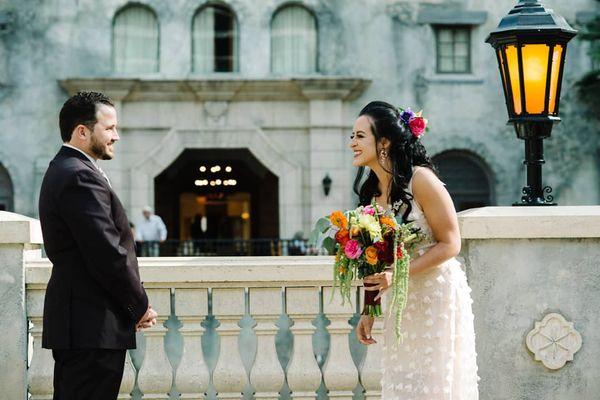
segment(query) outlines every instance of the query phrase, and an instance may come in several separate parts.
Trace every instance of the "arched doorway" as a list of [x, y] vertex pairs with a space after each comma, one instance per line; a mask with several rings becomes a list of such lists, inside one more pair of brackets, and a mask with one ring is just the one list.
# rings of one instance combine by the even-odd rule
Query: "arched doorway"
[[[278, 178], [246, 149], [186, 149], [161, 173], [154, 180], [154, 192], [156, 213], [162, 217], [168, 229], [168, 237], [179, 242], [194, 240], [203, 242], [208, 241], [224, 243], [245, 242], [258, 239], [275, 239], [279, 237], [279, 197]], [[220, 248], [218, 253], [225, 254], [228, 252]], [[200, 252], [191, 250], [192, 255]]]
[[448, 150], [434, 156], [432, 160], [438, 169], [441, 179], [445, 184], [453, 200], [457, 211], [492, 205], [493, 200], [491, 172], [485, 161], [475, 154], [468, 151], [460, 150]]
[[13, 188], [12, 181], [8, 172], [4, 166], [0, 162], [0, 211], [14, 211], [13, 198]]

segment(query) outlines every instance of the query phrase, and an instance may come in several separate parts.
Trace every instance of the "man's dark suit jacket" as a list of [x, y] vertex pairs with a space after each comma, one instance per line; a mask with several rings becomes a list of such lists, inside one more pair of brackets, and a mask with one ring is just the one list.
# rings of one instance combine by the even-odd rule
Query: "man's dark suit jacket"
[[39, 202], [39, 213], [46, 253], [53, 266], [45, 297], [42, 346], [49, 349], [120, 349], [135, 348], [135, 325], [147, 311], [148, 299], [140, 280], [134, 242], [125, 210], [106, 180], [88, 158], [77, 150], [63, 146], [51, 163], [43, 179]]

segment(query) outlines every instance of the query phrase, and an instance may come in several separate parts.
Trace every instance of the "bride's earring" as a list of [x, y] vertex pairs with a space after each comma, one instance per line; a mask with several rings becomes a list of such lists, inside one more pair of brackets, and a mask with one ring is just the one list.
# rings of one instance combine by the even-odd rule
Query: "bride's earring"
[[384, 148], [380, 152], [380, 163], [383, 164], [384, 164], [387, 157], [387, 153]]

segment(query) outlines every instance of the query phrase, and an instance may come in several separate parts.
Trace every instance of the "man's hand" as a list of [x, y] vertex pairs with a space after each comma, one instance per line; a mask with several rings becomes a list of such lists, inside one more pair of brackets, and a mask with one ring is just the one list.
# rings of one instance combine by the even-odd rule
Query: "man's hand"
[[147, 310], [143, 317], [140, 320], [136, 325], [136, 332], [138, 332], [143, 329], [149, 328], [155, 325], [156, 323], [156, 319], [158, 315], [156, 311], [149, 305]]
[[365, 345], [368, 345], [378, 343], [371, 337], [371, 332], [374, 321], [374, 317], [366, 315], [362, 315], [356, 328], [356, 334], [359, 342]]

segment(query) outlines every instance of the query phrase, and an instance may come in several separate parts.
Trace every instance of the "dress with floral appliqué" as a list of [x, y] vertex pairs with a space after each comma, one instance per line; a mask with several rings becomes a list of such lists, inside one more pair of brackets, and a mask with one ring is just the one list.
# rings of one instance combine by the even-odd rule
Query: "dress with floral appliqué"
[[[395, 334], [393, 313], [385, 312], [382, 369], [382, 400], [478, 400], [478, 383], [475, 342], [474, 321], [470, 292], [463, 266], [455, 257], [439, 265], [409, 278], [409, 294], [402, 321], [403, 342], [398, 343]], [[422, 210], [417, 202], [413, 200], [411, 212], [408, 219], [420, 228], [425, 237], [416, 248], [413, 257], [423, 254], [436, 243], [429, 225]], [[392, 297], [386, 293], [387, 310]], [[412, 193], [411, 182], [407, 190]]]

